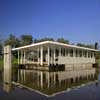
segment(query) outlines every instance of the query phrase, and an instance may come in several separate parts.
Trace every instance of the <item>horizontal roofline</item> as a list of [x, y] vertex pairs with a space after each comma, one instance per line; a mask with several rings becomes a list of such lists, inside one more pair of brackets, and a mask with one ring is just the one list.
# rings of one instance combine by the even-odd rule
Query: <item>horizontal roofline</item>
[[96, 51], [100, 51], [100, 50], [93, 49], [84, 47], [82, 47], [74, 45], [67, 44], [53, 41], [43, 41], [45, 42], [41, 42], [28, 45], [16, 48], [13, 48], [12, 51], [24, 49], [32, 47], [41, 45], [46, 44], [51, 44], [63, 46], [74, 48], [87, 50]]

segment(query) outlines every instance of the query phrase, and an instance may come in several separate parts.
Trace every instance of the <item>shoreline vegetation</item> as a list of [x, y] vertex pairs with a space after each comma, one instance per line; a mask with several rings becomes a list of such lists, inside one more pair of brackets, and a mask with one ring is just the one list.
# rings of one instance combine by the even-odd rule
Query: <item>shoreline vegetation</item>
[[3, 65], [3, 59], [0, 59], [0, 70], [4, 69], [3, 68], [4, 63]]
[[[0, 70], [3, 70], [4, 62], [4, 60], [2, 59], [0, 59]], [[18, 63], [18, 59], [16, 58], [15, 57], [12, 61], [12, 65], [17, 65]]]
[[97, 62], [100, 66], [100, 59], [98, 59]]

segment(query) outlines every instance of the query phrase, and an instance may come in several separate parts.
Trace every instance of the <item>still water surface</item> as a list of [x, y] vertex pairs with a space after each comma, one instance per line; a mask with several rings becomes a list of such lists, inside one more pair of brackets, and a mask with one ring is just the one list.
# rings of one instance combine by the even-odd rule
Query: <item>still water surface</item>
[[[78, 89], [68, 92], [66, 91], [73, 88], [77, 88], [75, 87], [80, 86], [83, 84], [86, 84], [90, 82], [94, 82], [96, 80], [100, 80], [100, 75], [98, 70], [94, 68], [90, 68], [92, 69], [77, 70], [61, 71], [56, 72], [40, 71], [34, 70], [18, 69], [14, 69], [12, 72], [12, 79], [11, 81], [16, 83], [20, 83], [20, 84], [33, 89], [36, 90], [37, 90], [44, 94], [49, 95], [56, 94], [55, 99], [56, 98], [60, 100], [62, 98], [75, 98], [75, 94], [77, 94], [79, 100], [82, 100], [81, 96], [82, 97], [84, 98], [84, 96], [82, 96], [81, 92], [90, 93], [92, 92], [88, 90], [89, 88], [90, 87], [94, 89], [94, 91], [96, 87], [99, 86], [99, 83], [95, 83], [91, 85], [91, 83], [89, 86], [87, 85]], [[27, 100], [26, 98], [34, 99], [34, 100], [38, 99], [43, 100], [48, 98], [44, 96], [35, 92], [31, 92], [31, 91], [25, 88], [20, 87], [16, 86], [11, 83], [8, 84], [2, 81], [4, 80], [3, 76], [6, 75], [6, 77], [9, 77], [9, 72], [7, 73], [3, 73], [1, 70], [0, 72], [0, 98], [2, 98], [2, 100], [8, 100], [8, 97], [13, 100], [15, 98], [21, 100], [21, 98], [25, 98], [23, 99]], [[65, 91], [65, 92], [61, 94], [57, 94], [55, 93], [63, 92], [61, 91]], [[54, 99], [54, 97], [49, 98], [52, 99]], [[93, 93], [90, 97], [93, 95], [94, 95]], [[94, 100], [93, 98], [90, 100]], [[73, 100], [75, 99], [71, 99], [69, 100]], [[78, 95], [77, 93], [78, 91]], [[65, 94], [66, 92], [66, 96]], [[19, 97], [20, 95], [20, 99]]]

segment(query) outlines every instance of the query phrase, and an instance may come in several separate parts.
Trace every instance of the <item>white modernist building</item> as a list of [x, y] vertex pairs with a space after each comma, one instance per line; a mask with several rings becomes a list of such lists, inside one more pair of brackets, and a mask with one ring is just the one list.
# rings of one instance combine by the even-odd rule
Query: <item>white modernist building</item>
[[80, 46], [66, 44], [52, 41], [43, 41], [45, 42], [36, 43], [29, 45], [21, 47], [11, 49], [13, 50], [11, 51], [18, 51], [18, 64], [36, 64], [42, 66], [46, 65], [49, 66], [53, 64], [54, 65], [59, 64], [57, 65], [64, 64], [66, 66], [74, 65], [78, 66], [80, 65], [89, 64], [87, 65], [95, 64], [95, 52], [99, 51], [98, 50], [82, 47], [78, 47]]

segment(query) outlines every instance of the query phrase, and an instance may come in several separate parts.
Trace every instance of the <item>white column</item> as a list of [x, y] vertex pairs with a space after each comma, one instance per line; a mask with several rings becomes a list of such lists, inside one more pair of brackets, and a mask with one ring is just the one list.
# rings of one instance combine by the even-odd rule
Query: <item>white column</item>
[[39, 64], [43, 65], [43, 47], [41, 47], [41, 63]]
[[55, 63], [55, 47], [54, 49], [54, 65]]
[[24, 51], [24, 65], [25, 63], [25, 57], [26, 59], [25, 49]]
[[59, 49], [59, 56], [61, 56], [61, 46]]
[[18, 65], [19, 63], [19, 49], [18, 51]]
[[40, 80], [39, 75], [40, 77], [40, 71], [37, 72], [38, 76], [37, 74], [38, 81], [37, 82], [39, 88], [40, 85]]
[[48, 79], [47, 77], [48, 81], [48, 87], [49, 89], [50, 81], [50, 75], [49, 74], [51, 73], [47, 72], [47, 75]]
[[41, 88], [43, 88], [43, 72], [41, 72], [41, 76], [40, 74], [41, 78], [40, 82], [41, 84]]
[[26, 79], [25, 76], [26, 73], [24, 69], [23, 71], [23, 75], [24, 83]]
[[88, 49], [87, 51], [87, 59], [88, 57]]
[[76, 60], [75, 55], [76, 57], [75, 52], [75, 48], [73, 48], [73, 62], [74, 64]]
[[68, 56], [68, 48], [65, 48], [65, 56]]
[[84, 50], [82, 50], [82, 57], [84, 57]]
[[21, 65], [23, 62], [23, 51], [21, 49]]
[[58, 64], [62, 63], [60, 62], [61, 54], [61, 47], [59, 47], [59, 52], [58, 63]]
[[17, 81], [19, 82], [20, 73], [20, 69], [18, 69], [18, 80]]
[[9, 46], [5, 46], [4, 49], [4, 83], [11, 83], [12, 75], [11, 76], [12, 70], [11, 57], [12, 56], [11, 51], [11, 46], [7, 45]]
[[93, 58], [95, 58], [94, 53], [93, 51]]
[[48, 66], [50, 63], [50, 49], [48, 45]]
[[73, 48], [73, 57], [77, 56], [75, 54], [75, 48]]
[[40, 63], [39, 60], [39, 46], [38, 49], [38, 65]]
[[70, 57], [70, 49], [68, 47], [68, 57]]

